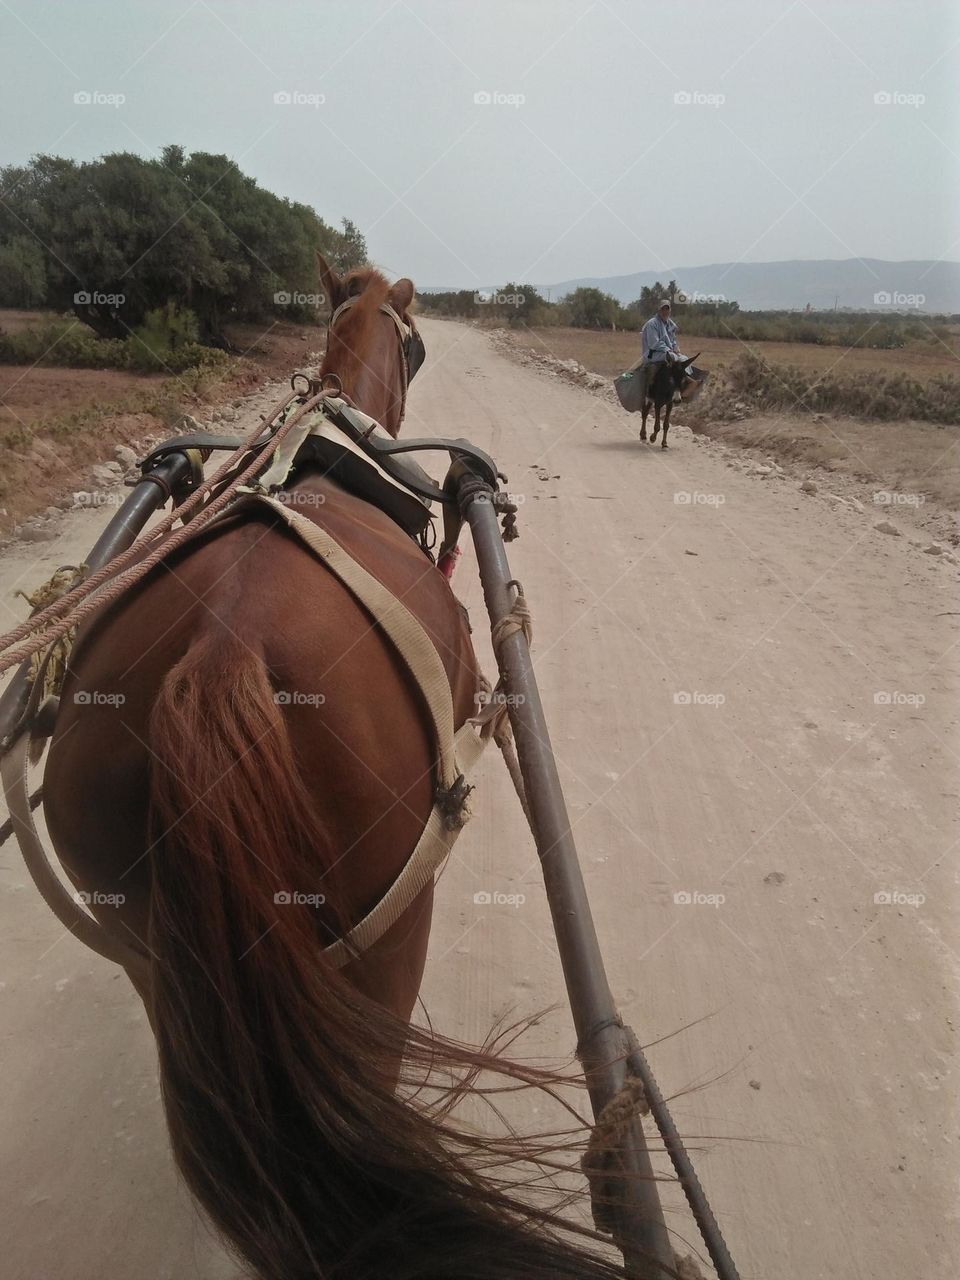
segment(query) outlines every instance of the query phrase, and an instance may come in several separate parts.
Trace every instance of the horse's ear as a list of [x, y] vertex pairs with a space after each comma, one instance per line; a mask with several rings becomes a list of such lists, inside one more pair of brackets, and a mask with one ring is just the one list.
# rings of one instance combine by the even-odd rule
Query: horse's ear
[[332, 313], [344, 299], [344, 287], [341, 279], [317, 249], [316, 254], [316, 261], [320, 282]]
[[401, 278], [391, 288], [389, 294], [390, 303], [400, 316], [404, 316], [412, 304], [415, 294], [415, 286], [409, 278]]

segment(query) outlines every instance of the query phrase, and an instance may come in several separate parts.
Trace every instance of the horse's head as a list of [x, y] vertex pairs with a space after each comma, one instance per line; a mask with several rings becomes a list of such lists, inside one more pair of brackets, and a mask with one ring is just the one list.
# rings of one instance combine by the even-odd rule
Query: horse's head
[[697, 355], [676, 363], [672, 366], [676, 388], [683, 402], [690, 403], [699, 395], [708, 376], [706, 372], [695, 367], [694, 361], [699, 358], [699, 352]]
[[341, 387], [359, 409], [373, 417], [394, 437], [398, 434], [404, 411], [407, 385], [424, 360], [424, 346], [410, 312], [415, 294], [413, 282], [404, 277], [392, 285], [373, 267], [354, 269], [340, 277], [318, 252], [317, 260], [321, 284], [332, 309], [326, 351], [320, 370], [321, 378], [336, 376]]

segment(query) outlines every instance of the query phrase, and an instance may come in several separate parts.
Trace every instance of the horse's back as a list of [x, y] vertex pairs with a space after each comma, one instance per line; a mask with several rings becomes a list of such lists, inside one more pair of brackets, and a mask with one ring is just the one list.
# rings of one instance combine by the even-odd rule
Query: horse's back
[[[48, 822], [62, 860], [78, 866], [106, 892], [148, 888], [146, 860], [132, 877], [128, 869], [148, 847], [148, 812], [152, 769], [150, 717], [161, 685], [196, 645], [213, 637], [223, 662], [241, 667], [251, 654], [264, 668], [282, 717], [305, 788], [327, 823], [344, 863], [348, 915], [355, 916], [372, 906], [382, 887], [378, 869], [387, 855], [393, 862], [414, 846], [432, 805], [435, 746], [420, 693], [388, 638], [340, 580], [268, 508], [252, 506], [203, 537], [199, 545], [178, 555], [114, 605], [83, 635], [73, 653], [47, 770]], [[444, 577], [405, 533], [380, 511], [321, 479], [296, 487], [288, 498], [297, 510], [321, 526], [408, 608], [433, 641], [450, 679], [457, 725], [472, 712], [477, 684], [475, 660], [463, 614]], [[86, 815], [82, 826], [73, 821], [78, 810]]]

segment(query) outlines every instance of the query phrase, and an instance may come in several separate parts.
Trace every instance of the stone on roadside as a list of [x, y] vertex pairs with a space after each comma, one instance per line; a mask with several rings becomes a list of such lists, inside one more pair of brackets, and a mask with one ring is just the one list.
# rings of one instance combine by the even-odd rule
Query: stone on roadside
[[29, 542], [41, 542], [53, 540], [57, 535], [57, 530], [37, 523], [29, 523], [23, 525], [17, 530], [17, 534], [22, 541]]
[[924, 553], [929, 555], [938, 556], [942, 555], [943, 551], [943, 548], [939, 543], [932, 542], [923, 548]]
[[900, 530], [889, 521], [884, 520], [876, 523], [874, 527], [876, 531], [893, 536], [901, 536]]
[[115, 459], [120, 465], [125, 473], [137, 464], [137, 455], [133, 449], [126, 445], [120, 444], [115, 447], [114, 451]]
[[818, 491], [818, 486], [814, 481], [807, 479], [802, 482], [799, 487], [801, 492], [808, 494], [816, 494]]
[[102, 463], [92, 466], [90, 475], [97, 487], [111, 487], [118, 484], [122, 476], [121, 468], [115, 463]]

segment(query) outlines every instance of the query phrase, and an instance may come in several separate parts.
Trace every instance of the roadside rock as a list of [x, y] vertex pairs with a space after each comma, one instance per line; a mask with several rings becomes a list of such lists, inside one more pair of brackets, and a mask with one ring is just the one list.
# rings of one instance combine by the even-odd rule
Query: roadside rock
[[816, 494], [818, 491], [818, 486], [814, 481], [807, 479], [802, 482], [799, 487], [801, 492], [808, 494]]
[[899, 529], [889, 521], [879, 521], [874, 526], [876, 531], [893, 536], [901, 536]]
[[137, 454], [133, 449], [126, 445], [120, 444], [115, 447], [114, 451], [115, 459], [125, 473], [136, 465], [137, 459]]
[[117, 485], [123, 476], [119, 464], [112, 462], [94, 465], [91, 469], [90, 475], [96, 486], [105, 488]]
[[940, 544], [933, 542], [923, 548], [924, 553], [929, 555], [938, 556], [942, 555], [943, 551], [943, 547]]
[[54, 540], [59, 533], [56, 528], [34, 523], [29, 523], [20, 527], [17, 531], [17, 535], [22, 541], [35, 543]]

